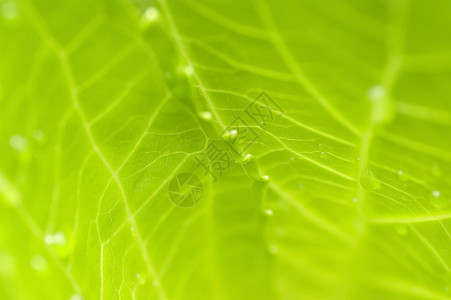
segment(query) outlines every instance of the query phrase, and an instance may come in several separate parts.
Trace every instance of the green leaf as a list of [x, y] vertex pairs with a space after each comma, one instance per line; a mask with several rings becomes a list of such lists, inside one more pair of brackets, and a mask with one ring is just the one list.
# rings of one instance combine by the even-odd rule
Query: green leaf
[[449, 35], [451, 8], [449, 1], [379, 0], [301, 1], [133, 0], [0, 0], [0, 299], [422, 299], [451, 299], [450, 285], [451, 245], [451, 106], [450, 102], [451, 42]]

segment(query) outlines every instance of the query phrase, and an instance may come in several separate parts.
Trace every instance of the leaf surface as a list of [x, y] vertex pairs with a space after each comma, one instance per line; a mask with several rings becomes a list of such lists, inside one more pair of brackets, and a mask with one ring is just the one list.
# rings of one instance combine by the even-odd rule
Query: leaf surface
[[0, 299], [449, 299], [451, 251], [451, 153], [451, 111], [449, 83], [451, 72], [451, 40], [447, 39], [451, 5], [443, 0], [428, 2], [410, 0], [274, 1], [103, 0], [31, 1], [0, 0]]

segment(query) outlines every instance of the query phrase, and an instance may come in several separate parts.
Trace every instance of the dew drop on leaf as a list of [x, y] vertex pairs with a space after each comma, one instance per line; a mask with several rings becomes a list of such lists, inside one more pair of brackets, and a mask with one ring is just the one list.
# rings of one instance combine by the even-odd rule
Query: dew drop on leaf
[[71, 295], [71, 296], [69, 300], [84, 300], [84, 297], [82, 295], [78, 294], [75, 294]]
[[7, 276], [12, 274], [14, 270], [15, 266], [14, 259], [9, 253], [4, 251], [0, 251], [0, 275], [2, 275]]
[[398, 170], [397, 173], [399, 180], [403, 182], [407, 182], [408, 180], [408, 179], [406, 175], [403, 170]]
[[160, 286], [160, 281], [158, 279], [154, 279], [156, 280], [153, 280], [152, 284], [154, 284], [152, 285], [156, 287]]
[[395, 230], [398, 235], [406, 235], [408, 233], [408, 229], [407, 225], [403, 224], [398, 224], [396, 225], [395, 226]]
[[9, 141], [11, 148], [18, 151], [23, 152], [27, 149], [28, 145], [28, 141], [27, 140], [24, 136], [20, 135], [15, 135], [11, 136]]
[[199, 117], [204, 120], [207, 121], [208, 121], [212, 120], [213, 116], [211, 112], [209, 111], [202, 111], [198, 113]]
[[7, 204], [12, 206], [16, 206], [21, 203], [21, 195], [19, 189], [13, 184], [0, 172], [0, 200], [4, 200]]
[[273, 210], [269, 209], [267, 209], [264, 211], [265, 215], [269, 216], [273, 216], [274, 213]]
[[371, 102], [371, 122], [376, 125], [383, 124], [388, 122], [393, 119], [395, 112], [393, 108], [393, 104], [387, 92], [385, 87], [380, 85], [375, 85], [368, 90], [367, 95], [368, 98]]
[[30, 263], [31, 267], [35, 270], [39, 272], [42, 272], [46, 270], [48, 266], [47, 260], [42, 256], [40, 255], [35, 255], [31, 258]]
[[155, 22], [159, 19], [160, 15], [160, 14], [157, 8], [153, 7], [148, 7], [144, 12], [142, 16], [142, 20], [141, 21], [143, 26], [147, 26]]
[[269, 253], [273, 255], [277, 254], [279, 251], [278, 247], [275, 245], [271, 245], [268, 250], [269, 250]]
[[189, 65], [188, 65], [183, 68], [183, 72], [186, 76], [190, 76], [194, 75], [194, 70], [193, 66]]
[[436, 177], [441, 177], [443, 174], [442, 170], [438, 164], [433, 164], [431, 168], [432, 175]]
[[262, 177], [261, 175], [261, 180], [265, 182], [268, 182], [270, 178], [269, 177], [268, 175], [263, 175]]
[[255, 157], [251, 154], [247, 154], [245, 155], [244, 155], [242, 159], [239, 161], [241, 164], [245, 164], [255, 160]]
[[435, 208], [440, 210], [445, 208], [449, 206], [450, 202], [450, 200], [446, 197], [443, 196], [439, 190], [435, 190], [433, 191], [432, 191], [430, 196], [430, 200]]
[[138, 284], [140, 285], [144, 285], [146, 282], [147, 281], [145, 276], [143, 276], [139, 273], [137, 273], [136, 276], [138, 280]]
[[386, 90], [383, 86], [379, 85], [374, 85], [376, 86], [373, 86], [368, 90], [367, 95], [368, 99], [373, 101], [377, 101], [382, 99], [385, 98], [386, 94]]
[[45, 243], [49, 245], [52, 245], [63, 246], [66, 244], [67, 240], [65, 234], [61, 231], [59, 231], [53, 234], [49, 234], [45, 236]]
[[16, 2], [12, 1], [7, 1], [5, 2], [0, 4], [0, 11], [1, 15], [4, 19], [8, 21], [12, 21], [18, 18], [19, 12], [18, 6], [17, 6]]
[[363, 188], [367, 190], [372, 191], [377, 189], [380, 188], [381, 184], [380, 180], [376, 177], [370, 169], [367, 169], [363, 171], [360, 177], [360, 183]]
[[37, 130], [34, 130], [33, 134], [33, 138], [38, 141], [39, 141], [43, 140], [45, 136], [43, 131], [39, 129], [35, 129]]
[[227, 141], [231, 141], [235, 139], [238, 134], [238, 130], [236, 129], [230, 129], [232, 130], [228, 130], [223, 133], [222, 137]]

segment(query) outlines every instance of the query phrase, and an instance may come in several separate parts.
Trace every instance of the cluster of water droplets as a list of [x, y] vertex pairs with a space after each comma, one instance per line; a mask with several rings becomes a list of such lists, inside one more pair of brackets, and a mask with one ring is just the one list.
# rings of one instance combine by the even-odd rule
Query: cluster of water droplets
[[51, 245], [62, 246], [66, 245], [67, 241], [65, 234], [61, 231], [57, 231], [59, 232], [54, 232], [56, 233], [46, 235], [44, 239], [46, 244]]
[[46, 244], [54, 249], [57, 255], [61, 257], [65, 257], [69, 256], [72, 250], [73, 245], [67, 235], [62, 231], [56, 231], [56, 232], [45, 235], [44, 240]]

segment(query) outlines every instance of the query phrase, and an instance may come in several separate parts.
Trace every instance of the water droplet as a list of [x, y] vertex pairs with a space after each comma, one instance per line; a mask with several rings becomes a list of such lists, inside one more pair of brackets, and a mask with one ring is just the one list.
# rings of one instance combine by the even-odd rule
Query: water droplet
[[136, 231], [134, 227], [132, 226], [130, 227], [131, 235], [134, 237], [136, 237]]
[[269, 177], [268, 175], [265, 175], [261, 176], [262, 181], [267, 182], [268, 182], [270, 178]]
[[368, 99], [370, 100], [372, 105], [371, 110], [371, 119], [372, 123], [377, 125], [386, 123], [392, 120], [395, 114], [395, 111], [393, 106], [393, 102], [387, 93], [386, 88], [380, 85], [375, 85], [368, 90], [367, 95]]
[[370, 191], [380, 188], [381, 184], [380, 180], [375, 176], [371, 170], [367, 169], [363, 171], [360, 177], [360, 182], [361, 186], [367, 190], [371, 190]]
[[0, 252], [0, 275], [5, 275], [3, 276], [11, 275], [13, 272], [15, 268], [14, 258], [7, 252], [1, 251]]
[[9, 141], [10, 145], [13, 149], [18, 151], [23, 152], [27, 149], [28, 145], [28, 141], [27, 140], [24, 136], [20, 135], [14, 135], [12, 136], [11, 136]]
[[136, 276], [138, 280], [138, 284], [140, 285], [144, 285], [146, 282], [147, 281], [145, 276], [140, 275], [142, 274], [137, 273]]
[[255, 158], [252, 154], [246, 154], [240, 161], [241, 164], [244, 164], [252, 161], [256, 159]]
[[35, 255], [31, 258], [30, 263], [31, 267], [35, 270], [39, 272], [44, 272], [47, 267], [47, 261], [43, 256], [39, 255]]
[[433, 176], [437, 177], [441, 177], [443, 174], [443, 173], [439, 165], [437, 164], [433, 164], [432, 168], [431, 169]]
[[292, 160], [292, 161], [296, 159], [293, 157], [291, 157], [290, 160]]
[[49, 245], [51, 245], [64, 246], [66, 243], [67, 242], [66, 237], [63, 232], [59, 231], [57, 233], [51, 234], [45, 236], [45, 243]]
[[3, 3], [2, 2], [0, 9], [0, 13], [5, 20], [10, 21], [16, 20], [19, 14], [19, 10], [17, 4], [13, 1], [7, 1]]
[[199, 117], [203, 119], [204, 120], [208, 121], [212, 120], [213, 116], [211, 112], [209, 111], [203, 111], [198, 113]]
[[45, 136], [43, 131], [39, 129], [35, 129], [37, 130], [34, 130], [33, 134], [33, 138], [38, 141], [39, 141], [43, 140]]
[[374, 86], [373, 86], [368, 90], [367, 95], [368, 99], [374, 101], [380, 100], [386, 97], [386, 88], [380, 85], [376, 85]]
[[302, 189], [303, 188], [303, 184], [301, 183], [302, 184], [298, 184], [298, 188]]
[[408, 229], [407, 225], [403, 224], [399, 224], [395, 225], [395, 230], [397, 234], [402, 235], [406, 235], [408, 233]]
[[269, 216], [273, 216], [274, 213], [273, 210], [269, 209], [267, 209], [264, 211], [265, 215]]
[[279, 250], [277, 246], [275, 245], [271, 245], [269, 248], [269, 253], [273, 255], [277, 254]]
[[403, 182], [407, 182], [408, 181], [408, 177], [407, 176], [404, 172], [403, 170], [398, 170], [397, 172], [399, 180]]
[[442, 195], [440, 191], [436, 190], [435, 190], [433, 191], [432, 192], [430, 198], [431, 201], [433, 206], [438, 209], [442, 209], [446, 208], [450, 204], [450, 200]]
[[14, 184], [12, 184], [0, 171], [0, 199], [4, 199], [6, 203], [12, 206], [16, 206], [20, 204], [21, 202], [21, 196], [20, 192]]
[[142, 18], [142, 24], [144, 25], [148, 25], [155, 22], [159, 19], [160, 15], [160, 14], [157, 8], [153, 7], [148, 7], [144, 12]]
[[78, 294], [73, 294], [72, 296], [71, 294], [70, 300], [84, 300], [84, 297], [82, 295]]
[[46, 238], [44, 239], [46, 244], [53, 244], [53, 237], [52, 235], [48, 235], [44, 237]]
[[360, 161], [360, 157], [357, 157], [356, 160], [359, 161]]
[[194, 70], [193, 66], [189, 65], [185, 66], [185, 68], [184, 66], [183, 71], [186, 76], [190, 76], [194, 75], [195, 70]]
[[232, 130], [227, 130], [223, 133], [222, 137], [227, 141], [231, 141], [235, 139], [238, 134], [238, 130], [236, 129], [230, 129]]
[[354, 197], [353, 199], [352, 197], [352, 202], [355, 203], [359, 202], [358, 201], [358, 198]]
[[356, 232], [360, 235], [364, 233], [365, 231], [366, 225], [364, 221], [360, 219], [356, 219], [354, 223], [354, 225]]

